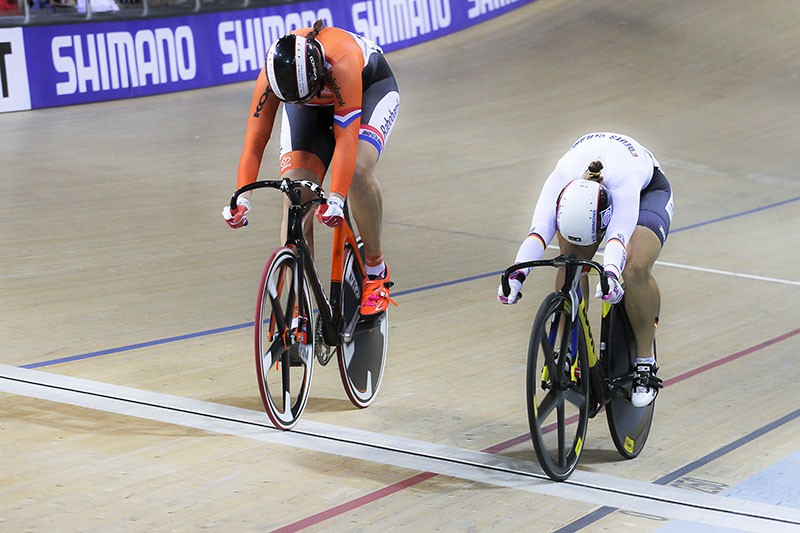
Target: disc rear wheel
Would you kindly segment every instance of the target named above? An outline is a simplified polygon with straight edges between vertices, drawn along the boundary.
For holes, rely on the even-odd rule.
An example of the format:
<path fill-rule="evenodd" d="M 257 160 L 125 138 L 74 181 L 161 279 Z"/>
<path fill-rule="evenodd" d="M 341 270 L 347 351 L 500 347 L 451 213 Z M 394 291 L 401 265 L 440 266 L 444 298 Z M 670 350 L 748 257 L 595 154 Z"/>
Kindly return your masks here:
<path fill-rule="evenodd" d="M 337 351 L 341 380 L 349 399 L 356 407 L 364 408 L 370 405 L 377 394 L 381 384 L 385 367 L 388 343 L 388 316 L 387 311 L 373 316 L 361 316 L 359 310 L 362 294 L 363 276 L 356 260 L 355 252 L 348 246 L 345 253 L 344 273 L 342 285 L 342 314 L 345 333 Z"/>
<path fill-rule="evenodd" d="M 630 401 L 632 383 L 626 380 L 626 386 L 618 388 L 610 402 L 606 405 L 607 421 L 614 445 L 622 457 L 629 459 L 637 457 L 645 446 L 652 423 L 655 407 L 655 400 L 645 407 L 634 407 Z M 635 337 L 625 310 L 624 301 L 612 306 L 604 326 L 608 328 L 608 347 L 607 360 L 603 361 L 607 376 L 612 379 L 633 375 L 636 353 L 636 344 Z"/>

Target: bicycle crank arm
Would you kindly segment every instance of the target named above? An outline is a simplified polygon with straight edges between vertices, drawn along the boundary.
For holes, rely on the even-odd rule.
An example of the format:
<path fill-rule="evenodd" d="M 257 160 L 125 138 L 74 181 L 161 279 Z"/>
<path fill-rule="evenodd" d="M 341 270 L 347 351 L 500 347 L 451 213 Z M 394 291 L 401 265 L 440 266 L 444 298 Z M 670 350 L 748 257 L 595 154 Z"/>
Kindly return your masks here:
<path fill-rule="evenodd" d="M 636 378 L 636 374 L 632 372 L 626 375 L 615 378 L 610 378 L 606 379 L 606 386 L 607 392 L 611 395 L 615 394 L 619 392 L 630 394 L 631 388 L 633 383 Z"/>
<path fill-rule="evenodd" d="M 353 316 L 347 325 L 346 325 L 342 334 L 342 338 L 343 342 L 347 343 L 351 342 L 353 335 L 355 329 L 358 322 L 359 317 L 359 313 L 354 313 Z"/>

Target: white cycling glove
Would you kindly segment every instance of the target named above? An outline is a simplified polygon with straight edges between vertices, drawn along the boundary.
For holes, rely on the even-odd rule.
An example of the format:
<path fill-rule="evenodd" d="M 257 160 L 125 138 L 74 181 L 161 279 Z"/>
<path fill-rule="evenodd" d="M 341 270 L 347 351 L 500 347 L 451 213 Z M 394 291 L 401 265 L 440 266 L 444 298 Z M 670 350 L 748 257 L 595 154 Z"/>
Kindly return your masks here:
<path fill-rule="evenodd" d="M 608 283 L 608 293 L 604 295 L 602 288 L 601 283 L 597 284 L 595 297 L 611 304 L 617 304 L 622 300 L 624 293 L 623 288 L 616 275 L 612 272 L 606 270 Z"/>
<path fill-rule="evenodd" d="M 336 227 L 342 223 L 344 215 L 343 211 L 344 203 L 342 199 L 336 196 L 333 196 L 328 199 L 326 204 L 318 206 L 317 217 L 321 222 L 330 227 Z"/>
<path fill-rule="evenodd" d="M 514 304 L 522 298 L 521 288 L 526 276 L 521 271 L 515 271 L 509 276 L 508 280 L 510 288 L 510 292 L 507 294 L 504 293 L 502 283 L 498 287 L 498 299 L 501 303 L 509 305 Z"/>
<path fill-rule="evenodd" d="M 240 196 L 237 199 L 237 206 L 233 211 L 228 204 L 223 208 L 222 215 L 227 224 L 232 228 L 236 229 L 248 225 L 247 214 L 250 209 L 250 203 L 247 198 Z"/>

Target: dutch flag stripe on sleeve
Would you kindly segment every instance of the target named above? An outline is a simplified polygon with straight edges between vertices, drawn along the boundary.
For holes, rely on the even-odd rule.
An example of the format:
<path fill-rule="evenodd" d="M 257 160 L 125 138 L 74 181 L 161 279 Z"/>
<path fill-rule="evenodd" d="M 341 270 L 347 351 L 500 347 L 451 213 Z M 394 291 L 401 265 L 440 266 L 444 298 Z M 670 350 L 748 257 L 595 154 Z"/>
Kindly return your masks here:
<path fill-rule="evenodd" d="M 334 122 L 342 128 L 348 127 L 352 122 L 356 120 L 360 120 L 361 114 L 361 108 L 356 108 L 358 109 L 345 110 L 343 114 L 334 114 Z"/>

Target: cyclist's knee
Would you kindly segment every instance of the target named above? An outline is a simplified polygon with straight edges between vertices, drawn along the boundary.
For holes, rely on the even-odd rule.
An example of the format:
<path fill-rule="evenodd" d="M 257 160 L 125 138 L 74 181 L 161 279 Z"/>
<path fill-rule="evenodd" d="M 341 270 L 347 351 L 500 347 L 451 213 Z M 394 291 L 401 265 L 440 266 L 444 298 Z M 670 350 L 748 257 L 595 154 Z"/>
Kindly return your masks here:
<path fill-rule="evenodd" d="M 628 258 L 623 273 L 623 278 L 627 285 L 640 285 L 646 283 L 652 276 L 649 261 L 641 261 L 634 256 Z"/>
<path fill-rule="evenodd" d="M 362 195 L 366 194 L 370 191 L 379 186 L 376 178 L 374 174 L 374 167 L 367 164 L 360 164 L 356 166 L 350 188 L 350 194 Z"/>
<path fill-rule="evenodd" d="M 631 253 L 628 257 L 622 276 L 625 282 L 627 288 L 636 288 L 657 287 L 656 282 L 652 272 L 652 267 L 656 259 L 647 255 L 649 254 L 641 254 Z"/>
<path fill-rule="evenodd" d="M 638 225 L 628 246 L 628 251 L 626 263 L 623 274 L 626 283 L 648 283 L 652 278 L 652 268 L 655 263 L 660 252 L 660 242 L 655 234 L 647 228 Z"/>

